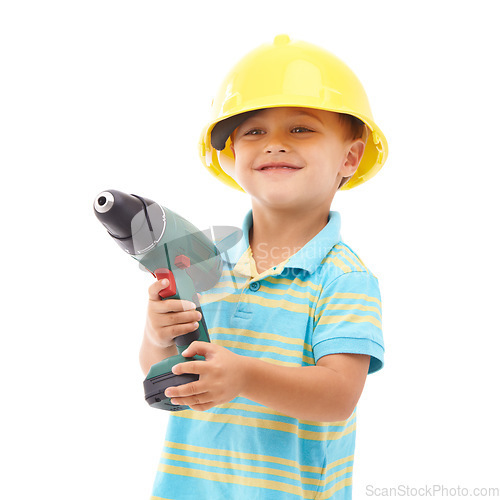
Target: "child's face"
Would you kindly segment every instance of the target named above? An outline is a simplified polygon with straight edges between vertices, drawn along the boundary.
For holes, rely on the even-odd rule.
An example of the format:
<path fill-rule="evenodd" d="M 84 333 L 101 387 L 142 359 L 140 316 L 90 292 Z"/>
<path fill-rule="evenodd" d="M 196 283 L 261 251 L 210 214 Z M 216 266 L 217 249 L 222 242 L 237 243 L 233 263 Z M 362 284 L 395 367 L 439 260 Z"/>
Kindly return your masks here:
<path fill-rule="evenodd" d="M 334 195 L 342 178 L 350 176 L 355 172 L 364 150 L 364 145 L 361 140 L 349 141 L 345 139 L 344 132 L 336 114 L 331 112 L 306 108 L 280 107 L 265 109 L 250 117 L 234 131 L 232 148 L 235 158 L 235 179 L 254 200 L 271 207 L 288 208 L 292 210 L 311 208 L 322 206 L 329 208 Z"/>

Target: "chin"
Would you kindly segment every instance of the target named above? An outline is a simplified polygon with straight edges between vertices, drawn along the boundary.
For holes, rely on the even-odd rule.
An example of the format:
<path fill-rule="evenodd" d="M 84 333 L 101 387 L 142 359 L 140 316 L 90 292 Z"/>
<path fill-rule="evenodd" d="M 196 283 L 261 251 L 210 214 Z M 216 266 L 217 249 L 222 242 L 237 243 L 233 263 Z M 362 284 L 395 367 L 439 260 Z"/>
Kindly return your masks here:
<path fill-rule="evenodd" d="M 279 208 L 283 209 L 287 208 L 293 211 L 297 206 L 306 204 L 304 199 L 298 196 L 290 196 L 290 193 L 283 193 L 281 196 L 277 193 L 273 194 L 275 195 L 263 197 L 261 196 L 257 198 L 261 204 L 266 206 L 270 208 Z"/>

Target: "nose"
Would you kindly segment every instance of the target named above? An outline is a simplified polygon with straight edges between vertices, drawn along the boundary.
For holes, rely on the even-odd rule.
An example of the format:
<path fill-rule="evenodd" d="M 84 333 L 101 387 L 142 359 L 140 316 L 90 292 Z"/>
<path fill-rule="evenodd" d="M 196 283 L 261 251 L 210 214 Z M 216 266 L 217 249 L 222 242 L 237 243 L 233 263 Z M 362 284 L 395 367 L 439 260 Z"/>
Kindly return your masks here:
<path fill-rule="evenodd" d="M 276 153 L 280 152 L 284 153 L 289 151 L 289 146 L 283 133 L 279 132 L 267 132 L 267 140 L 265 146 L 265 153 Z"/>

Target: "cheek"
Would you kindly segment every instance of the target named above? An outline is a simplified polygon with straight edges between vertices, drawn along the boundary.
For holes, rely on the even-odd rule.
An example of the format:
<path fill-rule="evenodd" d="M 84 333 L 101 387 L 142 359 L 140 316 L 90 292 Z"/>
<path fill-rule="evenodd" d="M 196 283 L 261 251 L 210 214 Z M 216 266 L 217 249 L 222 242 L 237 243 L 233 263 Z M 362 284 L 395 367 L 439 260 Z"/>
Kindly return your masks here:
<path fill-rule="evenodd" d="M 237 172 L 242 172 L 249 168 L 251 161 L 251 156 L 245 148 L 239 147 L 237 148 L 233 148 L 234 162 L 234 167 Z"/>
<path fill-rule="evenodd" d="M 240 154 L 236 154 L 233 166 L 233 170 L 235 178 L 237 181 L 242 180 L 242 182 L 245 177 L 245 174 L 247 170 L 247 167 L 245 161 L 244 154 L 243 156 L 240 151 Z"/>
<path fill-rule="evenodd" d="M 342 158 L 337 149 L 331 148 L 321 148 L 316 151 L 315 161 L 316 168 L 311 169 L 314 180 L 320 191 L 330 193 L 334 189 L 338 182 L 339 173 L 342 162 Z"/>
<path fill-rule="evenodd" d="M 336 175 L 341 168 L 345 160 L 344 153 L 341 147 L 336 147 L 332 145 L 332 146 L 324 149 L 323 156 L 324 159 L 327 158 L 327 167 L 326 167 L 329 171 L 333 171 Z"/>

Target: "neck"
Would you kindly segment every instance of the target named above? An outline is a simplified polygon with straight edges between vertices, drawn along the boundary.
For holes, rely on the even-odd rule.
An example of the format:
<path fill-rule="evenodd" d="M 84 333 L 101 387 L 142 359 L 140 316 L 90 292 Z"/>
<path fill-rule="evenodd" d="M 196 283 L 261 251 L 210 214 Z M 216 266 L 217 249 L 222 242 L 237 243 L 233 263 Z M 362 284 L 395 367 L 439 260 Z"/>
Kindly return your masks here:
<path fill-rule="evenodd" d="M 328 224 L 329 210 L 321 207 L 305 211 L 289 212 L 291 211 L 270 210 L 254 203 L 252 207 L 253 225 L 249 233 L 249 241 L 254 255 L 270 254 L 278 256 L 285 255 L 290 256 L 294 254 L 304 246 Z"/>

